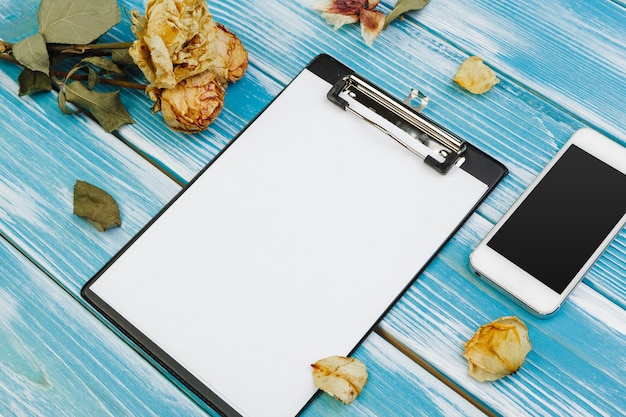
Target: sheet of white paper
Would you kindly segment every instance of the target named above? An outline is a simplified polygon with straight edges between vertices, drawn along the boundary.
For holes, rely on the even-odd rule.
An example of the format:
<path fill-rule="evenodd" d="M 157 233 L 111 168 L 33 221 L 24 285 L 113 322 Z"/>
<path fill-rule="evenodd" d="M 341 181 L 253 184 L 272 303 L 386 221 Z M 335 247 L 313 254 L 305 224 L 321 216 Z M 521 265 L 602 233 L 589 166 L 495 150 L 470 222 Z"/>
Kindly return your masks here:
<path fill-rule="evenodd" d="M 331 85 L 305 69 L 278 98 L 138 240 L 90 287 L 94 292 L 244 416 L 294 416 L 314 393 L 310 364 L 326 356 L 348 354 L 418 272 L 487 190 L 487 186 L 456 166 L 443 177 L 377 129 L 331 103 L 325 96 Z"/>

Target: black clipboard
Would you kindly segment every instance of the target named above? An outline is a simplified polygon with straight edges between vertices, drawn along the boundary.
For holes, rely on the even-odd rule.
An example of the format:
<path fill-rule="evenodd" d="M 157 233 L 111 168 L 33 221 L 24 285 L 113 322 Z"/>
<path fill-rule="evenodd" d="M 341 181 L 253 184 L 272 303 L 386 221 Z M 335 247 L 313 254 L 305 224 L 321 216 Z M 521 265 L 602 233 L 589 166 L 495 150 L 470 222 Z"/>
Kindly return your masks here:
<path fill-rule="evenodd" d="M 461 225 L 508 171 L 503 165 L 424 116 L 419 111 L 425 97 L 414 91 L 405 102 L 396 100 L 329 55 L 317 56 L 246 129 L 237 136 L 180 194 L 82 289 L 81 295 L 112 324 L 195 395 L 224 416 L 291 416 L 299 413 L 315 395 L 310 364 L 326 356 L 351 354 Z"/>

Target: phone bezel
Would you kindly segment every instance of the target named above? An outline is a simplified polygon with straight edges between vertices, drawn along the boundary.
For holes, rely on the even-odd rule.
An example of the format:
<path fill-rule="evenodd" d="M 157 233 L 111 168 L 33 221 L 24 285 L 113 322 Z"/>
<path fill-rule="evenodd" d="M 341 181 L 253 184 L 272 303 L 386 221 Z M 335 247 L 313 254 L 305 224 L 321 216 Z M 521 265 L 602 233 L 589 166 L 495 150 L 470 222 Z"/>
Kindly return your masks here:
<path fill-rule="evenodd" d="M 470 265 L 473 271 L 500 289 L 514 300 L 534 314 L 541 317 L 547 317 L 556 313 L 562 304 L 600 255 L 620 231 L 626 221 L 626 213 L 601 243 L 566 287 L 562 293 L 557 293 L 538 279 L 525 271 L 491 248 L 487 244 L 491 239 L 525 200 L 567 150 L 574 145 L 585 151 L 625 174 L 626 174 L 626 148 L 595 131 L 588 128 L 583 128 L 575 132 L 560 150 L 491 230 L 474 250 L 470 256 Z"/>

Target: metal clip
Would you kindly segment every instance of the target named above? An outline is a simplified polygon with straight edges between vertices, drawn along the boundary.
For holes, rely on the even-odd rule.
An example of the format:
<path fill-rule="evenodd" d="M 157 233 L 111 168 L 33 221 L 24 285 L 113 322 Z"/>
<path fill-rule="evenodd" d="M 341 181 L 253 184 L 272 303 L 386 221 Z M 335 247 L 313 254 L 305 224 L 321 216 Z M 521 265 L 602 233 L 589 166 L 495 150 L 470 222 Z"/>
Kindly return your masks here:
<path fill-rule="evenodd" d="M 428 97 L 414 89 L 404 103 L 400 102 L 384 93 L 364 80 L 355 75 L 349 75 L 337 81 L 327 94 L 328 99 L 342 108 L 356 115 L 366 121 L 374 125 L 416 155 L 423 159 L 426 164 L 443 174 L 449 170 L 461 156 L 465 150 L 465 142 L 418 113 L 428 104 Z M 370 111 L 386 120 L 390 125 L 386 127 L 366 115 Z M 350 106 L 349 100 L 358 102 L 362 110 L 358 110 Z M 412 103 L 416 98 L 420 98 L 420 105 L 414 107 Z M 399 130 L 402 134 L 398 134 L 391 132 Z M 421 146 L 415 146 L 415 141 L 419 142 Z M 427 154 L 419 150 L 426 148 Z"/>

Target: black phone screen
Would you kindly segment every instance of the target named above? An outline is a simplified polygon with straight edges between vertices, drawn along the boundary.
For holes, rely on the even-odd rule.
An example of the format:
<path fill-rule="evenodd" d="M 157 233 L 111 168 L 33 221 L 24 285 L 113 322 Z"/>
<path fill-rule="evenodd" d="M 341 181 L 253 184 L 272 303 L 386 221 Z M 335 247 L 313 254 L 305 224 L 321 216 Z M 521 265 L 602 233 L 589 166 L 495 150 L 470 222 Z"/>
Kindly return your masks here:
<path fill-rule="evenodd" d="M 571 281 L 626 213 L 626 175 L 572 144 L 562 156 L 491 239 L 487 245 L 558 293 L 562 293 Z"/>

